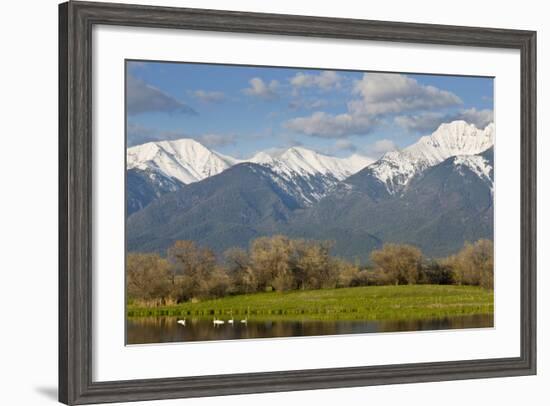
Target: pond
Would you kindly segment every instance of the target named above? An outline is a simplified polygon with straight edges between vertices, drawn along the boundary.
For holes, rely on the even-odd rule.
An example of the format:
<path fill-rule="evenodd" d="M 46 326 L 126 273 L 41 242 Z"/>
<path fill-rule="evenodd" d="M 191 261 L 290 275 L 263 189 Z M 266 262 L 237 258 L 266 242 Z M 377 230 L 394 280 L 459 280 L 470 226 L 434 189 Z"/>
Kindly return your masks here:
<path fill-rule="evenodd" d="M 469 315 L 449 318 L 391 321 L 283 321 L 279 320 L 273 321 L 268 320 L 256 321 L 248 320 L 246 324 L 236 320 L 234 324 L 225 323 L 220 325 L 214 325 L 213 320 L 197 320 L 185 319 L 185 326 L 177 323 L 178 317 L 151 317 L 127 318 L 127 344 L 139 344 L 241 339 L 331 335 L 345 334 L 393 332 L 493 327 L 493 315 Z"/>

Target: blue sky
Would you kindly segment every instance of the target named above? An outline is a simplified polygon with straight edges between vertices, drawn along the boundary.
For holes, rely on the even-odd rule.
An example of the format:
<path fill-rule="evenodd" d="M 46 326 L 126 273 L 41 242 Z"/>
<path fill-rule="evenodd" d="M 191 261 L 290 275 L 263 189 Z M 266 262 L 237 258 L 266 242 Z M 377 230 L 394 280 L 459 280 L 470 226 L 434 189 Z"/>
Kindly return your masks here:
<path fill-rule="evenodd" d="M 439 124 L 461 118 L 481 128 L 493 120 L 493 78 L 367 72 L 182 63 L 127 61 L 127 140 L 129 146 L 157 140 L 192 138 L 217 151 L 236 157 L 246 158 L 261 150 L 280 149 L 298 145 L 331 155 L 344 157 L 356 153 L 376 158 L 388 150 L 404 147 L 413 143 L 421 136 L 431 133 Z"/>

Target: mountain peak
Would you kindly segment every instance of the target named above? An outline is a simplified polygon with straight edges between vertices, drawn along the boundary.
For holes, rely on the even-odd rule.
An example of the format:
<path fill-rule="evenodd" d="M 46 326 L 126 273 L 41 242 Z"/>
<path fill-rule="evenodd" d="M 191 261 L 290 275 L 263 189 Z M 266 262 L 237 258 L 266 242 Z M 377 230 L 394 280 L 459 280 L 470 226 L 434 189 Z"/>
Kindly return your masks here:
<path fill-rule="evenodd" d="M 274 161 L 274 157 L 266 152 L 265 151 L 261 151 L 257 153 L 248 161 L 255 163 L 262 164 L 271 163 Z"/>
<path fill-rule="evenodd" d="M 367 156 L 362 155 L 355 153 L 350 156 L 347 159 L 350 163 L 354 169 L 355 173 L 368 166 L 374 162 L 375 160 Z"/>
<path fill-rule="evenodd" d="M 467 128 L 478 128 L 474 125 L 469 123 L 464 120 L 456 120 L 449 122 L 445 123 L 441 123 L 434 133 L 436 133 L 439 131 L 463 131 Z"/>
<path fill-rule="evenodd" d="M 297 192 L 297 198 L 306 206 L 318 201 L 334 188 L 337 183 L 364 168 L 372 161 L 357 156 L 346 158 L 331 157 L 300 146 L 295 146 L 282 151 L 278 151 L 274 153 L 259 152 L 248 161 L 266 166 L 274 172 L 279 177 L 290 184 Z"/>
<path fill-rule="evenodd" d="M 356 155 L 348 158 L 338 158 L 324 155 L 312 150 L 299 146 L 292 147 L 285 150 L 263 151 L 257 153 L 251 158 L 247 160 L 241 160 L 229 157 L 209 149 L 196 140 L 185 138 L 176 140 L 152 142 L 128 148 L 127 153 L 127 170 L 141 170 L 175 179 L 184 184 L 196 182 L 220 173 L 236 164 L 247 162 L 261 165 L 269 169 L 279 178 L 294 185 L 298 192 L 298 198 L 306 205 L 313 203 L 327 194 L 334 186 L 338 182 L 359 171 L 370 163 L 367 158 Z"/>
<path fill-rule="evenodd" d="M 283 154 L 289 153 L 290 154 L 294 153 L 295 154 L 317 154 L 316 152 L 300 146 L 293 146 L 286 149 Z"/>
<path fill-rule="evenodd" d="M 430 135 L 421 137 L 418 142 L 404 150 L 426 161 L 431 165 L 438 163 L 449 157 L 457 155 L 472 155 L 477 154 L 493 146 L 494 126 L 487 126 L 486 129 L 480 130 L 474 125 L 461 120 L 442 124 L 438 127 L 436 131 Z"/>
<path fill-rule="evenodd" d="M 369 166 L 369 170 L 381 181 L 385 184 L 388 191 L 392 194 L 400 191 L 414 175 L 451 157 L 461 155 L 466 156 L 479 154 L 493 146 L 494 138 L 494 124 L 489 124 L 483 129 L 479 129 L 474 125 L 461 120 L 448 123 L 443 123 L 430 135 L 423 136 L 414 144 L 402 150 L 386 152 L 378 161 Z"/>
<path fill-rule="evenodd" d="M 184 184 L 196 182 L 220 173 L 237 163 L 248 162 L 259 164 L 269 168 L 282 179 L 295 185 L 306 205 L 319 200 L 334 188 L 337 183 L 367 167 L 371 173 L 385 185 L 389 193 L 395 193 L 401 190 L 414 175 L 453 156 L 479 154 L 493 145 L 494 125 L 490 123 L 483 131 L 461 120 L 441 124 L 431 135 L 423 136 L 414 144 L 402 150 L 388 152 L 373 164 L 369 158 L 356 154 L 346 158 L 333 157 L 299 146 L 294 146 L 284 150 L 258 152 L 251 159 L 243 161 L 213 151 L 194 139 L 184 138 L 175 140 L 152 142 L 132 147 L 127 150 L 127 169 L 136 169 L 152 172 L 175 179 Z"/>
<path fill-rule="evenodd" d="M 127 169 L 151 170 L 176 179 L 185 184 L 189 184 L 219 173 L 233 165 L 235 162 L 227 157 L 210 150 L 195 140 L 186 138 L 177 140 L 152 142 L 128 148 L 127 153 Z"/>

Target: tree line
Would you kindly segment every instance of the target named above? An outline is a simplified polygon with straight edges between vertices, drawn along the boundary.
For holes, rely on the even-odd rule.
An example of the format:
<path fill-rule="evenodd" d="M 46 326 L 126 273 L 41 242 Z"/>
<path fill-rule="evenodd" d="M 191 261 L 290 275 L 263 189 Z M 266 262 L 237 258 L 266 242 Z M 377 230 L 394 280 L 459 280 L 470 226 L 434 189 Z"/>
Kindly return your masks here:
<path fill-rule="evenodd" d="M 423 284 L 449 284 L 481 286 L 488 289 L 493 289 L 493 243 L 489 240 L 479 240 L 474 243 L 466 243 L 463 249 L 454 255 L 439 259 L 427 259 L 418 248 L 407 244 L 384 244 L 382 248 L 370 252 L 370 266 L 364 267 L 331 255 L 332 242 L 289 238 L 281 235 L 262 237 L 252 241 L 248 250 L 237 248 L 228 249 L 219 261 L 213 251 L 192 241 L 176 241 L 167 251 L 165 256 L 149 253 L 131 253 L 127 254 L 126 273 L 127 294 L 129 302 L 147 305 L 164 305 L 254 292 L 299 290 L 378 285 Z"/>

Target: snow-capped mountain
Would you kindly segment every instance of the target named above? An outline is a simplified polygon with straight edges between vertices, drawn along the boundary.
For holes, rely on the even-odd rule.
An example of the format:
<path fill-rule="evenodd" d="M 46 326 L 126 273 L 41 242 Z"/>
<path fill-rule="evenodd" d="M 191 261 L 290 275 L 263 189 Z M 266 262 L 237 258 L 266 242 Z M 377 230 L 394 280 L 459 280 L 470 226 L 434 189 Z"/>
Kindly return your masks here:
<path fill-rule="evenodd" d="M 368 262 L 370 252 L 388 242 L 398 242 L 417 245 L 430 257 L 442 257 L 458 251 L 465 242 L 493 236 L 493 125 L 480 130 L 463 122 L 454 122 L 442 126 L 430 136 L 421 138 L 417 143 L 401 151 L 389 152 L 377 161 L 361 169 L 368 162 L 359 157 L 344 159 L 328 157 L 303 148 L 293 148 L 277 153 L 259 153 L 247 162 L 239 162 L 210 151 L 204 147 L 191 144 L 206 159 L 193 161 L 195 172 L 204 178 L 185 185 L 170 182 L 175 176 L 154 176 L 177 161 L 186 169 L 190 166 L 179 149 L 178 161 L 173 157 L 177 154 L 156 144 L 134 155 L 133 167 L 127 173 L 128 250 L 146 252 L 167 249 L 175 240 L 188 239 L 200 241 L 219 254 L 232 247 L 248 248 L 251 240 L 263 235 L 283 234 L 290 237 L 335 241 L 334 254 L 351 259 Z M 208 169 L 219 159 L 228 166 L 215 176 L 209 176 Z"/>
<path fill-rule="evenodd" d="M 141 210 L 153 201 L 159 198 L 165 194 L 175 192 L 181 189 L 185 185 L 177 179 L 165 175 L 158 171 L 148 169 L 144 170 L 134 168 L 127 171 L 126 182 L 127 187 L 126 202 L 126 213 L 128 216 L 137 211 Z"/>
<path fill-rule="evenodd" d="M 492 193 L 494 192 L 493 163 L 493 148 L 490 148 L 483 153 L 478 155 L 459 155 L 454 158 L 453 163 L 457 172 L 463 175 L 468 171 L 473 173 L 487 185 Z"/>
<path fill-rule="evenodd" d="M 342 158 L 327 156 L 302 147 L 294 147 L 278 152 L 260 152 L 247 160 L 241 160 L 226 156 L 211 150 L 191 138 L 171 141 L 151 142 L 127 149 L 127 169 L 136 181 L 128 183 L 129 189 L 138 184 L 140 189 L 129 193 L 137 198 L 132 206 L 137 209 L 145 206 L 155 197 L 178 190 L 184 186 L 218 174 L 237 164 L 247 162 L 261 165 L 274 172 L 273 181 L 305 207 L 310 206 L 329 194 L 342 181 L 363 170 L 367 176 L 360 176 L 364 185 L 370 187 L 373 193 L 377 190 L 392 195 L 400 193 L 415 176 L 453 156 L 457 156 L 456 167 L 467 165 L 481 177 L 489 180 L 487 173 L 491 168 L 482 162 L 482 157 L 472 157 L 493 146 L 494 125 L 490 124 L 483 131 L 463 121 L 442 124 L 432 135 L 422 137 L 414 144 L 402 150 L 388 152 L 375 162 L 368 158 L 358 155 Z"/>
<path fill-rule="evenodd" d="M 308 176 L 320 174 L 325 175 L 330 175 L 338 180 L 342 180 L 373 162 L 370 158 L 354 155 L 348 158 L 339 158 L 327 156 L 302 147 L 291 147 L 285 151 L 272 154 L 261 152 L 252 157 L 249 162 L 261 164 L 269 167 L 279 174 Z"/>
<path fill-rule="evenodd" d="M 285 151 L 271 154 L 265 152 L 261 152 L 253 156 L 249 161 L 267 167 L 277 174 L 284 182 L 288 192 L 303 204 L 307 206 L 319 200 L 332 190 L 336 184 L 367 166 L 373 161 L 368 158 L 356 155 L 346 158 L 339 158 L 327 156 L 301 147 L 291 147 Z"/>
<path fill-rule="evenodd" d="M 277 176 L 275 180 L 284 185 L 288 192 L 305 206 L 317 201 L 324 196 L 333 188 L 335 184 L 373 162 L 369 158 L 358 155 L 353 155 L 346 159 L 326 156 L 301 147 L 293 147 L 281 152 L 275 153 L 260 152 L 248 160 L 241 160 L 226 156 L 207 148 L 195 140 L 189 139 L 181 139 L 173 141 L 150 142 L 145 144 L 132 147 L 127 150 L 127 168 L 129 172 L 139 172 L 143 176 L 146 172 L 151 188 L 156 190 L 163 185 L 156 185 L 154 180 L 159 179 L 165 182 L 167 178 L 177 180 L 176 185 L 183 185 L 193 183 L 221 173 L 235 164 L 247 162 L 259 164 L 272 170 Z"/>
<path fill-rule="evenodd" d="M 281 234 L 294 238 L 304 238 L 334 242 L 333 254 L 355 261 L 368 262 L 370 252 L 388 242 L 414 244 L 430 257 L 442 257 L 458 251 L 466 241 L 474 241 L 480 238 L 493 238 L 493 198 L 489 183 L 492 179 L 492 148 L 480 154 L 453 156 L 427 169 L 412 179 L 402 193 L 390 195 L 380 181 L 374 179 L 368 171 L 362 170 L 340 183 L 334 191 L 306 208 L 296 194 L 295 178 L 288 181 L 265 165 L 250 163 L 235 165 L 220 174 L 186 186 L 173 193 L 167 193 L 130 216 L 127 223 L 128 247 L 130 251 L 146 252 L 164 250 L 177 240 L 188 239 L 199 241 L 221 255 L 231 247 L 249 248 L 251 241 L 259 236 Z"/>
<path fill-rule="evenodd" d="M 368 166 L 368 170 L 383 183 L 390 194 L 394 194 L 400 192 L 414 176 L 428 168 L 440 163 L 453 156 L 461 156 L 466 157 L 478 154 L 492 147 L 494 142 L 494 124 L 489 124 L 485 129 L 479 129 L 472 124 L 460 120 L 443 124 L 431 135 L 421 137 L 416 143 L 402 150 L 388 152 L 377 161 Z M 460 162 L 469 161 L 464 158 Z M 472 165 L 475 165 L 470 159 Z"/>
<path fill-rule="evenodd" d="M 127 153 L 127 170 L 138 169 L 144 171 L 153 171 L 177 180 L 184 184 L 192 183 L 220 173 L 240 161 L 210 150 L 195 140 L 189 139 L 178 139 L 180 140 L 152 142 L 128 148 Z"/>

